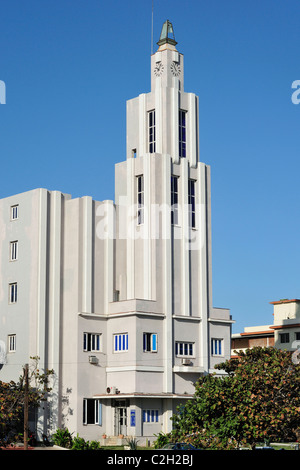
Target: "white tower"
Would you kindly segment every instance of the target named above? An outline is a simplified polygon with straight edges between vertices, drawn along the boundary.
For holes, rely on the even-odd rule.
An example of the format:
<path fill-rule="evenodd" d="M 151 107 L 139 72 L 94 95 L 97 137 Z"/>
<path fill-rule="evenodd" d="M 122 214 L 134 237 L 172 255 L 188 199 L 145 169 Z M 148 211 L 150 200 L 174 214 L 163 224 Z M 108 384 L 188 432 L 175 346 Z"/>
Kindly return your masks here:
<path fill-rule="evenodd" d="M 116 245 L 116 265 L 115 287 L 119 294 L 119 300 L 142 299 L 144 311 L 152 314 L 152 331 L 161 331 L 158 341 L 162 351 L 163 381 L 157 380 L 157 391 L 178 399 L 183 392 L 193 393 L 193 383 L 202 373 L 208 373 L 214 362 L 211 352 L 211 339 L 216 338 L 226 349 L 228 356 L 230 349 L 230 318 L 228 310 L 212 308 L 211 270 L 210 167 L 199 161 L 198 112 L 198 96 L 184 91 L 184 66 L 183 55 L 177 51 L 172 25 L 167 20 L 163 26 L 157 52 L 151 56 L 151 92 L 127 101 L 127 160 L 116 165 L 116 205 L 119 211 L 118 238 Z M 144 316 L 142 328 L 147 332 L 147 320 Z M 170 403 L 165 406 L 171 414 L 174 407 Z M 154 327 L 155 317 L 158 325 L 163 317 L 163 326 Z M 144 391 L 149 390 L 150 384 L 145 380 Z"/>

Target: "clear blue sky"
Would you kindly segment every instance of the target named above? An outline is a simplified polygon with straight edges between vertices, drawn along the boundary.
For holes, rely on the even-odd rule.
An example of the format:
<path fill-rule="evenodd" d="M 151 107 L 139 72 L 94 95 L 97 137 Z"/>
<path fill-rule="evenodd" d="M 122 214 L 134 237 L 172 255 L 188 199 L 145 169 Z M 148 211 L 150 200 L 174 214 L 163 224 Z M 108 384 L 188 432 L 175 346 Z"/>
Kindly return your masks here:
<path fill-rule="evenodd" d="M 173 23 L 178 50 L 185 55 L 185 91 L 197 93 L 200 104 L 200 160 L 212 166 L 213 306 L 230 308 L 236 323 L 232 330 L 239 333 L 246 326 L 273 323 L 271 300 L 300 297 L 299 273 L 300 269 L 299 236 L 300 105 L 294 105 L 291 100 L 293 80 L 300 80 L 299 54 L 300 36 L 300 0 L 154 0 L 154 41 L 158 40 L 163 22 L 168 19 Z M 90 194 L 95 200 L 114 199 L 114 164 L 125 159 L 126 131 L 126 100 L 150 90 L 151 22 L 152 0 L 51 0 L 0 0 L 0 79 L 6 83 L 6 105 L 0 105 L 0 198 L 39 187 L 71 193 L 74 198 Z"/>

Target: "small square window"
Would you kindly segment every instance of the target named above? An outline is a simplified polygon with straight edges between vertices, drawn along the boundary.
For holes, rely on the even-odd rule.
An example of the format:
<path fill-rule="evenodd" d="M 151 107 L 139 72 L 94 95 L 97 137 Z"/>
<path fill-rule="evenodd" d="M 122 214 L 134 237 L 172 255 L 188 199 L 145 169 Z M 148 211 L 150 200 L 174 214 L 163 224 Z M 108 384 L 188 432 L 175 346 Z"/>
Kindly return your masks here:
<path fill-rule="evenodd" d="M 143 410 L 142 417 L 144 423 L 155 423 L 159 422 L 159 410 L 157 409 L 146 409 L 148 410 Z"/>
<path fill-rule="evenodd" d="M 179 357 L 187 357 L 194 356 L 194 343 L 190 342 L 175 342 L 175 355 Z"/>
<path fill-rule="evenodd" d="M 86 425 L 93 424 L 102 425 L 102 405 L 99 399 L 88 399 L 84 398 L 83 401 L 83 424 Z"/>
<path fill-rule="evenodd" d="M 83 350 L 85 351 L 96 352 L 101 350 L 101 334 L 91 333 L 84 333 L 83 340 Z"/>
<path fill-rule="evenodd" d="M 124 333 L 120 334 L 114 334 L 114 352 L 127 352 L 128 350 L 128 333 Z"/>
<path fill-rule="evenodd" d="M 143 333 L 143 351 L 146 352 L 157 352 L 157 334 L 155 333 Z"/>
<path fill-rule="evenodd" d="M 289 343 L 290 339 L 289 341 L 289 333 L 282 333 L 278 336 L 280 337 L 280 342 L 281 344 L 285 343 Z"/>
<path fill-rule="evenodd" d="M 219 356 L 223 355 L 222 347 L 223 341 L 222 339 L 218 339 L 215 338 L 211 339 L 211 352 L 213 356 Z"/>

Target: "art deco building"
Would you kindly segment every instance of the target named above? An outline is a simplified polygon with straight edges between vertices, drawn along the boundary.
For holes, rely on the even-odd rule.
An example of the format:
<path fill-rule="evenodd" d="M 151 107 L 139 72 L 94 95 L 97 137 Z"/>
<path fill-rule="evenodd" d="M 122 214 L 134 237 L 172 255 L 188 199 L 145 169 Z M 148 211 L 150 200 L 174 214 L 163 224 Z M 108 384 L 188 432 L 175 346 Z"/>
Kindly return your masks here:
<path fill-rule="evenodd" d="M 1 361 L 0 380 L 16 379 L 30 356 L 39 356 L 41 368 L 54 368 L 55 378 L 48 406 L 39 411 L 38 431 L 50 433 L 63 426 L 87 439 L 100 439 L 104 432 L 109 436 L 134 436 L 151 440 L 154 434 L 172 429 L 170 418 L 178 405 L 194 394 L 194 383 L 200 375 L 209 373 L 217 363 L 230 358 L 231 318 L 228 309 L 213 308 L 212 302 L 210 168 L 199 160 L 198 116 L 199 108 L 197 95 L 184 91 L 184 57 L 177 49 L 171 22 L 166 21 L 163 27 L 157 50 L 151 57 L 151 91 L 127 101 L 127 159 L 115 166 L 115 201 L 94 201 L 91 197 L 73 198 L 60 192 L 37 189 L 0 200 L 0 321 Z"/>

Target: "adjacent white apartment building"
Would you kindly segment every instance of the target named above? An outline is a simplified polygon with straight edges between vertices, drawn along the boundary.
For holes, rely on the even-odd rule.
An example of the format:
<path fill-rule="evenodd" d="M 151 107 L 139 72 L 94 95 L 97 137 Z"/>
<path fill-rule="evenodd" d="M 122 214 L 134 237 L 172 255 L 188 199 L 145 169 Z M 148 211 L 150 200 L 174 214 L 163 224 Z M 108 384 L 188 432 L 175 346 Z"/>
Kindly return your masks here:
<path fill-rule="evenodd" d="M 163 26 L 157 50 L 151 57 L 151 91 L 127 101 L 127 159 L 115 165 L 115 201 L 96 201 L 87 196 L 73 199 L 70 195 L 44 189 L 37 189 L 2 199 L 0 207 L 0 381 L 16 380 L 31 356 L 39 356 L 40 368 L 54 369 L 55 377 L 48 405 L 40 409 L 37 424 L 38 431 L 51 435 L 58 427 L 65 427 L 87 439 L 101 439 L 104 432 L 108 436 L 134 436 L 151 440 L 159 431 L 168 432 L 172 426 L 170 418 L 179 404 L 192 397 L 195 382 L 200 375 L 211 372 L 215 364 L 230 358 L 232 320 L 228 309 L 213 308 L 212 300 L 210 167 L 199 161 L 198 114 L 198 97 L 184 91 L 184 56 L 177 51 L 172 24 L 167 20 Z"/>

